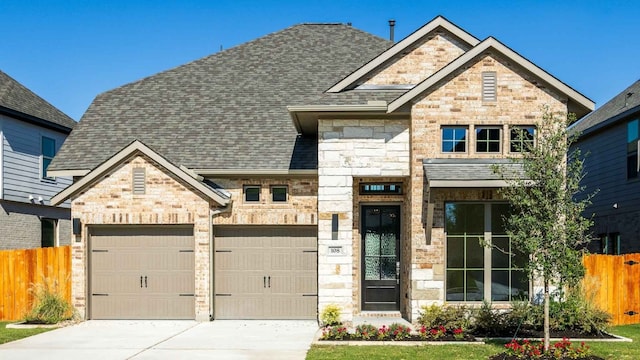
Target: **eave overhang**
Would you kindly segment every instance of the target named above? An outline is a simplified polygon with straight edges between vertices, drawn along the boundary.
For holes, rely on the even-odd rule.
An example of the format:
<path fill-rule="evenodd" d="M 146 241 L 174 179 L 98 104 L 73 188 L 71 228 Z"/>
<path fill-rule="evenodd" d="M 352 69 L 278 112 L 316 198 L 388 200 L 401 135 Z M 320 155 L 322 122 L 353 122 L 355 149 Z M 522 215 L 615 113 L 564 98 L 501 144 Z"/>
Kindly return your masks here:
<path fill-rule="evenodd" d="M 119 165 L 131 157 L 141 154 L 149 158 L 187 184 L 208 198 L 225 207 L 232 200 L 223 192 L 206 185 L 187 169 L 175 165 L 137 139 L 111 157 L 99 165 L 88 173 L 81 179 L 57 194 L 51 198 L 51 204 L 55 206 L 80 193 L 102 179 L 103 176 L 107 174 Z"/>
<path fill-rule="evenodd" d="M 361 115 L 386 115 L 388 107 L 386 101 L 370 101 L 369 103 L 356 105 L 316 105 L 286 106 L 294 125 L 298 133 L 305 135 L 312 135 L 317 133 L 318 118 L 324 114 L 330 114 L 331 116 L 352 115 L 356 114 Z"/>
<path fill-rule="evenodd" d="M 462 159 L 423 159 L 423 168 L 428 186 L 432 188 L 499 188 L 509 186 L 509 179 L 522 179 L 524 175 L 522 165 L 510 159 Z M 504 177 L 493 170 L 495 166 L 499 166 L 504 173 Z"/>

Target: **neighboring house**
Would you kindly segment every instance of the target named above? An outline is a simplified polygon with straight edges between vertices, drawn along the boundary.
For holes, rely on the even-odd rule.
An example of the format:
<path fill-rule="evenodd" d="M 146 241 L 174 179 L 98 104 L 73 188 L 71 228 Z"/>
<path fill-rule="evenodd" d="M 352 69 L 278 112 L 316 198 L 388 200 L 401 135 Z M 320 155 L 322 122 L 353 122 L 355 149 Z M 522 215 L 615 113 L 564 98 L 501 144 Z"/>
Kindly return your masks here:
<path fill-rule="evenodd" d="M 592 230 L 595 239 L 590 246 L 591 252 L 610 254 L 640 253 L 640 162 L 638 154 L 640 143 L 640 79 L 605 104 L 575 124 L 571 130 L 580 134 L 575 146 L 585 155 L 585 174 L 582 184 L 585 188 L 585 193 L 598 192 L 585 212 L 585 216 L 593 216 L 594 226 Z"/>
<path fill-rule="evenodd" d="M 530 294 L 530 284 L 507 255 L 480 246 L 482 236 L 507 249 L 510 243 L 499 223 L 508 206 L 495 193 L 504 183 L 490 169 L 535 139 L 535 122 L 542 117 L 543 105 L 558 113 L 575 112 L 580 118 L 594 108 L 591 101 L 493 38 L 480 40 L 439 16 L 396 44 L 342 24 L 302 24 L 98 95 L 51 165 L 57 175 L 78 176 L 79 180 L 53 198 L 54 203 L 72 200 L 72 217 L 83 225 L 73 241 L 73 303 L 86 318 L 170 318 L 221 319 L 314 318 L 329 303 L 341 305 L 344 322 L 361 315 L 382 312 L 415 320 L 422 305 L 445 302 L 478 303 L 485 299 L 501 303 Z"/>
<path fill-rule="evenodd" d="M 48 173 L 48 167 L 57 152 L 75 125 L 75 121 L 0 70 L 0 180 L 0 249 L 45 247 L 69 244 L 71 232 L 70 217 L 70 202 L 50 205 L 51 197 L 72 183 L 72 179 L 67 177 L 57 177 Z"/>

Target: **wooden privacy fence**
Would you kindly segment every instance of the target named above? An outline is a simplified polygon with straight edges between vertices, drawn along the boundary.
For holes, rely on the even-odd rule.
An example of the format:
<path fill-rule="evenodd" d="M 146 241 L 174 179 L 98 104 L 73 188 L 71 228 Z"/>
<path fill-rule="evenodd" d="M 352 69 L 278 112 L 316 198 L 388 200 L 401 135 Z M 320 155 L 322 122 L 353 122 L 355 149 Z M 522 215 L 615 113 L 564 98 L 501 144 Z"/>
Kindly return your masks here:
<path fill-rule="evenodd" d="M 583 283 L 587 295 L 592 297 L 595 304 L 612 315 L 612 325 L 635 324 L 640 323 L 640 254 L 628 254 L 626 255 L 586 255 L 583 260 L 586 269 L 586 273 Z"/>
<path fill-rule="evenodd" d="M 69 302 L 71 298 L 71 246 L 62 246 L 61 247 L 43 248 L 20 250 L 6 250 L 0 251 L 0 320 L 12 321 L 21 319 L 30 308 L 33 300 L 33 295 L 30 290 L 33 285 L 39 284 L 48 285 L 50 289 L 60 292 Z"/>

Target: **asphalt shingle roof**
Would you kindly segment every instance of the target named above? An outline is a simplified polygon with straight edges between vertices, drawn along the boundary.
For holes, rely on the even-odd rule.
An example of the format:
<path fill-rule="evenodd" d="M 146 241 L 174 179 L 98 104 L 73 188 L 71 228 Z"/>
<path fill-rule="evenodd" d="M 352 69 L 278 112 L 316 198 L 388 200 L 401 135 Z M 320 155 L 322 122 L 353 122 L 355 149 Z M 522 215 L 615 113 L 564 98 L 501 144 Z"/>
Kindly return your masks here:
<path fill-rule="evenodd" d="M 135 139 L 142 141 L 176 164 L 191 168 L 214 169 L 311 169 L 317 168 L 317 140 L 298 136 L 287 109 L 286 105 L 299 105 L 365 103 L 370 100 L 394 98 L 402 94 L 385 92 L 349 92 L 335 96 L 322 93 L 336 82 L 392 45 L 389 41 L 342 24 L 304 24 L 291 27 L 244 44 L 98 95 L 49 167 L 56 170 L 92 169 Z"/>
<path fill-rule="evenodd" d="M 522 165 L 514 162 L 509 159 L 424 159 L 423 165 L 428 181 L 437 180 L 466 180 L 470 181 L 483 180 L 500 180 L 503 178 L 494 171 L 493 165 L 499 165 L 505 173 L 506 178 L 514 179 L 523 177 L 524 173 Z"/>
<path fill-rule="evenodd" d="M 35 118 L 68 128 L 69 130 L 73 129 L 76 124 L 74 120 L 46 101 L 28 89 L 5 73 L 0 70 L 0 106 Z"/>
<path fill-rule="evenodd" d="M 633 109 L 640 106 L 640 80 L 638 80 L 593 112 L 576 123 L 571 129 L 571 131 L 585 134 L 595 130 L 607 124 L 609 119 L 615 120 L 615 118 L 628 112 L 638 111 L 640 109 Z"/>

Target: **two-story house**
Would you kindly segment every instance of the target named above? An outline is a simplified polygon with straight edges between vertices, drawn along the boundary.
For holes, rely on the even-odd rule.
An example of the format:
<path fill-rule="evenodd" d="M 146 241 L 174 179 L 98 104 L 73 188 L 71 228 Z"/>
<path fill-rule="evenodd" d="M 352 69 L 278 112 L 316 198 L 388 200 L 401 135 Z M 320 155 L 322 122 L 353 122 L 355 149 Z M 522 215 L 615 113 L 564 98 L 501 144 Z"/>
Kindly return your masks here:
<path fill-rule="evenodd" d="M 330 302 L 340 305 L 344 322 L 362 315 L 389 314 L 415 320 L 421 306 L 436 303 L 504 302 L 531 294 L 531 284 L 517 269 L 517 260 L 482 246 L 483 238 L 507 250 L 509 243 L 499 220 L 508 208 L 495 192 L 505 184 L 490 168 L 536 139 L 536 120 L 542 116 L 544 106 L 558 113 L 574 112 L 580 118 L 593 109 L 593 102 L 492 37 L 480 40 L 439 16 L 396 44 L 343 24 L 300 24 L 97 96 L 51 166 L 57 174 L 77 177 L 77 182 L 54 197 L 53 202 L 72 201 L 72 218 L 82 225 L 73 238 L 73 304 L 86 318 L 313 319 Z"/>
<path fill-rule="evenodd" d="M 578 134 L 578 141 L 574 144 L 585 156 L 585 174 L 581 184 L 585 187 L 585 193 L 596 193 L 592 200 L 592 205 L 585 210 L 585 216 L 592 216 L 594 221 L 593 234 L 596 240 L 591 243 L 591 252 L 610 254 L 620 254 L 640 252 L 640 224 L 638 220 L 640 215 L 640 162 L 638 154 L 640 143 L 640 81 L 636 81 L 599 108 L 575 124 L 570 130 Z"/>
<path fill-rule="evenodd" d="M 47 172 L 53 158 L 75 125 L 75 121 L 0 70 L 0 240 L 0 249 L 45 247 L 69 244 L 71 233 L 69 202 L 53 205 L 49 204 L 51 197 L 71 184 L 72 179 L 67 177 L 56 177 Z"/>

